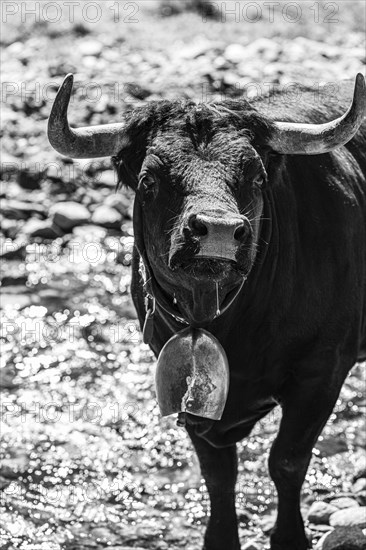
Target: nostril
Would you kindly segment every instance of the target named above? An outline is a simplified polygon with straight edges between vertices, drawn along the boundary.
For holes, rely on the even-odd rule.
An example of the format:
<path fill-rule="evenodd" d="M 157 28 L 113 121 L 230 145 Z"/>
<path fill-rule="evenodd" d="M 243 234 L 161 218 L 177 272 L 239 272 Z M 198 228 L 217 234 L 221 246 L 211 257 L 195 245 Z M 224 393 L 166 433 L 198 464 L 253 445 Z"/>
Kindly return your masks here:
<path fill-rule="evenodd" d="M 238 241 L 243 241 L 246 237 L 248 233 L 246 225 L 243 223 L 236 228 L 234 232 L 234 239 Z"/>
<path fill-rule="evenodd" d="M 207 235 L 208 231 L 208 229 L 204 222 L 200 220 L 198 216 L 193 214 L 189 217 L 188 224 L 189 228 L 192 230 L 193 234 L 199 236 L 203 236 Z"/>

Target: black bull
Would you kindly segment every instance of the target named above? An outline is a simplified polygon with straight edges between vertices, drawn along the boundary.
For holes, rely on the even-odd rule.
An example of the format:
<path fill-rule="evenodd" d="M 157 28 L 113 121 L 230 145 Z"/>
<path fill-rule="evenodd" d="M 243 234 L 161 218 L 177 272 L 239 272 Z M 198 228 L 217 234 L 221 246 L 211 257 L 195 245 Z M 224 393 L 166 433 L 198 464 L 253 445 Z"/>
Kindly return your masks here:
<path fill-rule="evenodd" d="M 247 104 L 227 101 L 220 104 L 197 106 L 191 103 L 157 102 L 134 112 L 128 119 L 114 159 L 121 181 L 137 191 L 134 222 L 136 238 L 132 275 L 132 294 L 142 327 L 153 299 L 156 309 L 146 328 L 152 349 L 157 356 L 168 339 L 188 324 L 205 328 L 220 341 L 228 357 L 230 373 L 229 396 L 220 422 L 186 414 L 186 426 L 198 455 L 211 500 L 211 515 L 205 535 L 205 550 L 236 550 L 240 549 L 235 508 L 235 489 L 237 470 L 236 442 L 249 435 L 255 423 L 279 404 L 283 410 L 279 432 L 270 452 L 269 471 L 278 491 L 278 519 L 271 535 L 271 550 L 304 550 L 309 547 L 300 512 L 300 493 L 314 445 L 335 404 L 345 377 L 355 362 L 366 355 L 366 125 L 359 123 L 351 140 L 310 151 L 305 146 L 303 155 L 297 146 L 293 154 L 274 139 L 268 147 L 268 135 L 274 130 L 266 118 L 318 125 L 343 114 L 350 88 L 340 86 L 338 100 L 314 103 L 314 92 L 302 88 L 301 102 L 288 106 L 281 93 Z M 57 131 L 54 135 L 61 143 L 57 150 L 72 156 Z M 82 148 L 75 156 L 86 156 Z M 199 257 L 202 250 L 212 251 Z M 51 114 L 50 124 L 57 124 Z M 216 235 L 221 248 L 213 241 Z"/>

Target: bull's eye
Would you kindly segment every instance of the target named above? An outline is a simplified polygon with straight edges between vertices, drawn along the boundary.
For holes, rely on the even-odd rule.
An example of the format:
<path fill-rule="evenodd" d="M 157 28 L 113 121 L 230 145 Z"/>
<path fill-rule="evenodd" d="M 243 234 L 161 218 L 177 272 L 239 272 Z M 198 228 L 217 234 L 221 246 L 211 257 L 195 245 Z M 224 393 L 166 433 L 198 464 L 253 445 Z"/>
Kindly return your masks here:
<path fill-rule="evenodd" d="M 154 192 L 152 191 L 156 190 L 157 184 L 156 178 L 152 174 L 148 173 L 144 173 L 140 178 L 139 184 L 139 188 L 142 190 L 149 192 Z"/>
<path fill-rule="evenodd" d="M 253 181 L 253 183 L 257 188 L 262 189 L 265 185 L 265 180 L 264 176 L 260 175 L 258 175 Z"/>

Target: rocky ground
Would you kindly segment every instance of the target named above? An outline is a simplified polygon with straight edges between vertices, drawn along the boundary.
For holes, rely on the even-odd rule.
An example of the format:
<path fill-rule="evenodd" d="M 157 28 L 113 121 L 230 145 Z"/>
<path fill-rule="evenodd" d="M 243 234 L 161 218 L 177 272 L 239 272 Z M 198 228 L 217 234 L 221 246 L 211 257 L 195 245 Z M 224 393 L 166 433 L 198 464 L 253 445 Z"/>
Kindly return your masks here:
<path fill-rule="evenodd" d="M 274 87 L 290 87 L 289 101 L 297 101 L 294 81 L 308 84 L 331 83 L 365 71 L 365 44 L 362 29 L 362 3 L 349 2 L 347 12 L 340 10 L 338 26 L 314 25 L 309 18 L 295 26 L 281 20 L 254 25 L 209 19 L 166 3 L 148 2 L 135 15 L 122 11 L 117 22 L 112 2 L 103 4 L 103 18 L 97 26 L 79 16 L 72 24 L 64 19 L 56 26 L 42 20 L 34 24 L 10 21 L 3 34 L 2 70 L 6 84 L 2 107 L 3 149 L 1 168 L 1 212 L 2 362 L 0 367 L 2 458 L 0 469 L 1 507 L 0 548 L 26 550 L 139 549 L 199 550 L 209 502 L 193 451 L 183 429 L 176 427 L 174 419 L 160 419 L 153 388 L 154 360 L 141 339 L 129 293 L 131 250 L 132 244 L 131 195 L 125 191 L 114 194 L 116 181 L 109 160 L 72 162 L 57 155 L 48 144 L 45 131 L 51 102 L 65 72 L 73 71 L 77 79 L 70 114 L 73 124 L 95 124 L 119 120 L 126 109 L 157 98 L 188 97 L 198 101 L 230 97 L 250 97 Z M 335 410 L 315 449 L 304 487 L 302 505 L 308 531 L 318 549 L 331 550 L 338 548 L 337 537 L 353 539 L 354 549 L 366 548 L 363 531 L 366 527 L 365 384 L 364 365 L 357 365 L 348 377 Z M 258 423 L 251 438 L 240 445 L 241 466 L 237 488 L 241 536 L 245 550 L 263 549 L 274 521 L 275 495 L 266 466 L 269 448 L 277 429 L 279 412 Z M 136 23 L 124 20 L 136 16 Z"/>

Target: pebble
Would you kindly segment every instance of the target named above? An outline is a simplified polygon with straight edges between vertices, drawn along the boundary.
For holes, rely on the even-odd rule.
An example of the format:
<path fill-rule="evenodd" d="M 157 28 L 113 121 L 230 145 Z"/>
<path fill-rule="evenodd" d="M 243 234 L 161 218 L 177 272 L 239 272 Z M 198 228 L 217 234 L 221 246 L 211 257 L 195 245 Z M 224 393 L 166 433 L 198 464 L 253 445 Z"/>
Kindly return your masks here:
<path fill-rule="evenodd" d="M 320 452 L 321 456 L 327 457 L 332 456 L 336 454 L 348 451 L 348 446 L 346 440 L 342 439 L 337 435 L 321 439 L 316 443 L 316 447 Z"/>
<path fill-rule="evenodd" d="M 358 458 L 355 465 L 355 472 L 356 472 L 353 479 L 355 481 L 360 478 L 366 478 L 366 454 L 362 453 Z"/>
<path fill-rule="evenodd" d="M 356 494 L 363 492 L 361 491 L 366 491 L 366 478 L 362 478 L 364 477 L 357 479 L 356 481 L 352 486 L 352 492 Z"/>
<path fill-rule="evenodd" d="M 357 527 L 339 527 L 321 539 L 316 547 L 316 550 L 366 550 L 366 538 L 361 529 Z"/>
<path fill-rule="evenodd" d="M 23 309 L 33 304 L 34 298 L 28 294 L 20 293 L 18 289 L 15 294 L 13 289 L 18 287 L 8 288 L 6 289 L 6 293 L 2 290 L 1 301 L 2 308 L 5 308 L 7 306 L 18 309 Z M 12 380 L 15 377 L 8 374 L 9 373 L 4 373 L 4 367 L 0 372 L 0 387 L 14 387 Z M 11 292 L 8 291 L 11 290 Z"/>
<path fill-rule="evenodd" d="M 109 543 L 112 542 L 116 542 L 117 535 L 116 535 L 106 527 L 97 527 L 91 530 L 91 536 L 92 534 L 94 540 L 105 541 Z"/>
<path fill-rule="evenodd" d="M 41 205 L 30 202 L 23 201 L 12 199 L 8 200 L 2 200 L 2 214 L 6 217 L 13 219 L 26 219 L 35 214 L 36 214 L 42 217 L 46 217 L 46 213 L 45 208 Z"/>
<path fill-rule="evenodd" d="M 330 516 L 337 511 L 336 506 L 327 503 L 322 501 L 315 501 L 311 506 L 309 510 L 308 517 L 308 521 L 314 524 L 328 524 Z"/>
<path fill-rule="evenodd" d="M 34 238 L 39 237 L 45 239 L 55 239 L 59 237 L 63 236 L 63 231 L 59 227 L 52 223 L 51 219 L 44 220 L 40 220 L 32 218 L 26 222 L 22 228 L 21 233 L 22 234 L 28 237 Z"/>
<path fill-rule="evenodd" d="M 1 286 L 3 287 L 12 286 L 25 285 L 27 282 L 28 278 L 28 274 L 19 272 L 11 271 L 7 273 L 2 272 L 0 276 Z"/>
<path fill-rule="evenodd" d="M 97 225 L 88 224 L 86 225 L 81 225 L 74 228 L 72 233 L 76 238 L 80 238 L 81 240 L 90 241 L 100 241 L 105 238 L 107 234 L 107 230 Z"/>
<path fill-rule="evenodd" d="M 47 168 L 47 173 L 46 171 L 47 178 L 51 180 L 53 182 L 62 182 L 63 180 L 63 175 L 61 165 L 57 165 L 56 163 L 52 163 Z"/>
<path fill-rule="evenodd" d="M 17 175 L 17 181 L 20 186 L 25 189 L 31 189 L 29 190 L 39 189 L 41 185 L 40 185 L 45 175 L 45 171 L 39 168 L 39 169 L 32 170 L 25 168 L 18 170 Z"/>
<path fill-rule="evenodd" d="M 242 59 L 247 57 L 246 49 L 243 45 L 239 44 L 231 44 L 226 47 L 224 54 L 224 57 L 230 62 L 236 64 L 241 63 Z"/>
<path fill-rule="evenodd" d="M 104 205 L 116 209 L 124 218 L 128 213 L 129 209 L 131 205 L 131 200 L 122 193 L 110 195 L 104 202 Z"/>
<path fill-rule="evenodd" d="M 93 214 L 91 219 L 92 223 L 103 226 L 107 228 L 120 229 L 121 224 L 123 219 L 121 213 L 114 208 L 104 205 L 103 205 L 96 208 Z"/>
<path fill-rule="evenodd" d="M 0 256 L 2 259 L 13 260 L 15 259 L 24 260 L 26 256 L 26 248 L 24 243 L 20 242 L 13 241 L 8 239 L 1 243 L 0 252 Z"/>
<path fill-rule="evenodd" d="M 91 39 L 83 39 L 78 42 L 78 49 L 81 55 L 84 56 L 99 56 L 102 52 L 103 48 L 103 44 L 99 41 Z"/>
<path fill-rule="evenodd" d="M 11 458 L 7 458 L 2 460 L 0 468 L 0 475 L 5 478 L 11 479 L 15 479 L 27 471 L 29 464 L 30 460 L 28 455 L 24 454 L 19 454 L 19 455 Z"/>
<path fill-rule="evenodd" d="M 9 486 L 11 484 L 11 480 L 5 478 L 1 476 L 0 477 L 0 490 L 2 490 Z"/>
<path fill-rule="evenodd" d="M 362 528 L 366 528 L 366 506 L 356 506 L 356 507 L 344 509 L 339 510 L 333 514 L 331 516 L 329 521 L 331 526 L 335 527 L 356 526 Z"/>
<path fill-rule="evenodd" d="M 125 88 L 126 93 L 135 98 L 140 100 L 144 100 L 145 99 L 151 95 L 151 91 L 146 88 L 143 87 L 136 83 L 126 83 Z"/>
<path fill-rule="evenodd" d="M 349 497 L 337 497 L 339 498 L 332 499 L 329 504 L 337 508 L 338 509 L 346 509 L 350 508 L 357 507 L 359 506 L 358 502 L 354 499 Z"/>
<path fill-rule="evenodd" d="M 0 174 L 2 176 L 6 175 L 4 174 L 9 174 L 16 173 L 18 169 L 20 162 L 18 158 L 11 155 L 5 151 L 1 153 Z"/>
<path fill-rule="evenodd" d="M 4 235 L 9 238 L 14 239 L 18 233 L 19 231 L 19 225 L 17 221 L 13 219 L 8 219 L 1 216 L 1 229 Z"/>
<path fill-rule="evenodd" d="M 96 184 L 99 186 L 103 186 L 110 187 L 114 189 L 116 187 L 117 183 L 117 175 L 115 171 L 113 170 L 106 170 L 102 172 L 101 172 L 99 176 L 100 177 L 96 179 Z"/>
<path fill-rule="evenodd" d="M 90 218 L 90 214 L 86 207 L 79 203 L 71 201 L 66 201 L 58 203 L 51 207 L 50 214 L 54 223 L 62 229 L 66 231 L 70 230 L 77 225 L 81 225 L 87 222 Z"/>
<path fill-rule="evenodd" d="M 274 515 L 264 515 L 262 519 L 261 517 L 260 524 L 261 528 L 264 534 L 266 534 L 270 533 L 274 526 L 276 521 L 276 516 Z"/>

